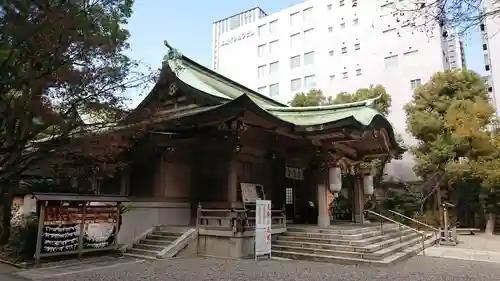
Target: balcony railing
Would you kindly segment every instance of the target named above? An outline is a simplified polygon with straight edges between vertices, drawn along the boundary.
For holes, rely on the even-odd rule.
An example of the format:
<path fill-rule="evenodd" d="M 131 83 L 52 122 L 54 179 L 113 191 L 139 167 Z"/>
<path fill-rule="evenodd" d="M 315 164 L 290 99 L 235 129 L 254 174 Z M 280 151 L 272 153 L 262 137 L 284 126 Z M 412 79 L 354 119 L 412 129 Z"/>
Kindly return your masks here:
<path fill-rule="evenodd" d="M 199 203 L 197 211 L 197 227 L 200 234 L 212 234 L 226 236 L 254 235 L 255 227 L 255 209 L 245 208 L 241 202 L 208 202 L 204 203 Z M 271 209 L 271 216 L 272 224 L 271 228 L 273 232 L 286 229 L 286 215 L 284 207 L 283 209 Z"/>

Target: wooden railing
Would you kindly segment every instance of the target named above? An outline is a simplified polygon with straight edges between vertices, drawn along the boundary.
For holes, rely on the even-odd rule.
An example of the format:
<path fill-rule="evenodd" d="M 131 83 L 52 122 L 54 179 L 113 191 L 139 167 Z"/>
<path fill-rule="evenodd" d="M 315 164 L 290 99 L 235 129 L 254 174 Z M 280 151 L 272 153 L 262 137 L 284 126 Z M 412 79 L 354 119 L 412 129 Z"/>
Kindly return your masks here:
<path fill-rule="evenodd" d="M 256 230 L 255 229 L 255 210 L 253 209 L 246 208 L 239 202 L 234 203 L 226 202 L 209 202 L 205 203 L 199 203 L 197 211 L 197 228 L 200 230 L 225 231 L 225 232 L 230 231 L 233 233 L 242 233 Z M 272 224 L 271 228 L 286 228 L 286 215 L 284 207 L 283 209 L 272 209 Z"/>

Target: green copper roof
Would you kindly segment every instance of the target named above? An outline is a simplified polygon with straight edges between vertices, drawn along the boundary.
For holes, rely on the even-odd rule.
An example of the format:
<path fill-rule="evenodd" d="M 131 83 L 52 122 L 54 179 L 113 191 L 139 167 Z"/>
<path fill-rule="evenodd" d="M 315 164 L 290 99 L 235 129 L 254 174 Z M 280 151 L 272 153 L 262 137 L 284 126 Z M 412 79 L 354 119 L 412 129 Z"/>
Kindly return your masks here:
<path fill-rule="evenodd" d="M 373 105 L 377 98 L 359 102 L 343 104 L 308 107 L 266 107 L 265 109 L 272 114 L 281 119 L 299 126 L 309 126 L 325 124 L 334 122 L 349 118 L 353 118 L 362 125 L 367 126 L 371 124 L 373 119 L 377 116 L 381 116 L 380 112 L 373 108 Z"/>
<path fill-rule="evenodd" d="M 171 48 L 167 56 L 168 57 L 167 61 L 169 68 L 173 70 L 178 78 L 183 82 L 205 93 L 224 100 L 233 100 L 244 94 L 248 95 L 254 102 L 262 106 L 269 106 L 284 107 L 288 106 L 275 100 L 265 96 L 228 78 L 217 73 L 180 54 L 177 50 Z"/>
<path fill-rule="evenodd" d="M 334 122 L 352 117 L 362 125 L 369 126 L 374 117 L 380 115 L 378 111 L 372 108 L 363 106 L 357 106 L 359 107 L 343 108 L 333 110 L 331 109 L 318 110 L 290 111 L 279 111 L 267 109 L 268 112 L 285 121 L 301 126 L 308 126 L 325 124 Z"/>

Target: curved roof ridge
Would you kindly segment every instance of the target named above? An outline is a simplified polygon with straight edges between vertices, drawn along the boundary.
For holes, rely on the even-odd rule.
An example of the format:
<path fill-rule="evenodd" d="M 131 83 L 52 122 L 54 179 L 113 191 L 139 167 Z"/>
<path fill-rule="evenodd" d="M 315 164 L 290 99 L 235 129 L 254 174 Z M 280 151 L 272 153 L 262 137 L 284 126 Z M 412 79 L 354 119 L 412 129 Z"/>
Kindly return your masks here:
<path fill-rule="evenodd" d="M 173 63 L 175 70 L 182 71 L 185 66 L 184 63 L 188 64 L 190 67 L 202 72 L 205 75 L 209 76 L 213 79 L 226 84 L 231 87 L 240 92 L 240 94 L 245 94 L 249 95 L 253 98 L 257 99 L 269 104 L 275 105 L 275 107 L 288 107 L 288 105 L 266 96 L 259 93 L 253 90 L 248 87 L 237 82 L 221 74 L 202 65 L 188 57 L 184 55 L 177 49 L 173 47 L 165 40 L 164 43 L 168 50 L 166 58 L 167 64 Z M 233 99 L 237 97 L 227 97 L 230 99 Z"/>
<path fill-rule="evenodd" d="M 374 108 L 375 102 L 381 98 L 381 95 L 374 98 L 364 100 L 356 102 L 340 104 L 324 105 L 317 106 L 299 107 L 266 107 L 266 110 L 274 111 L 289 112 L 295 112 L 299 111 L 303 112 L 312 111 L 335 110 L 342 109 L 346 109 L 356 107 L 369 107 Z"/>

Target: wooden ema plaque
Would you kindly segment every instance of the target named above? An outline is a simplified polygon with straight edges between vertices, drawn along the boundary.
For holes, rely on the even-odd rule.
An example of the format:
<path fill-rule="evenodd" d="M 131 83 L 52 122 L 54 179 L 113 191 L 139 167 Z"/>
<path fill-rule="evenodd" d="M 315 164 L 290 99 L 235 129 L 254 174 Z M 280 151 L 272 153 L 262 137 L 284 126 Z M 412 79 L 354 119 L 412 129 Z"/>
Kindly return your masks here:
<path fill-rule="evenodd" d="M 77 224 L 82 222 L 82 218 L 85 223 L 113 223 L 117 221 L 118 210 L 116 206 L 86 206 L 84 211 L 83 207 L 71 207 L 59 206 L 57 207 L 47 207 L 45 216 L 44 225 L 51 225 Z"/>

